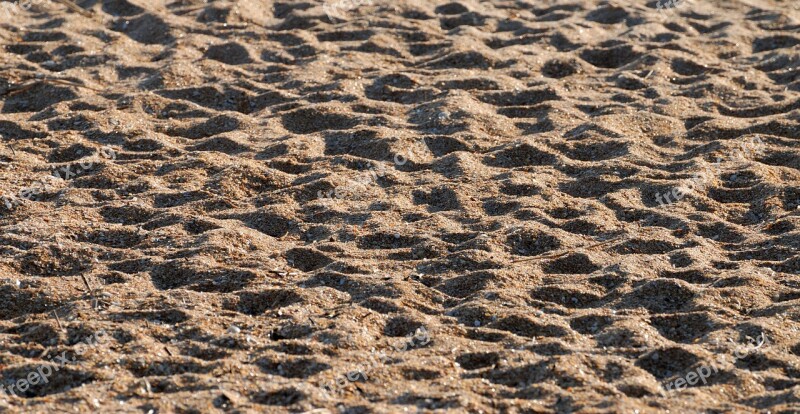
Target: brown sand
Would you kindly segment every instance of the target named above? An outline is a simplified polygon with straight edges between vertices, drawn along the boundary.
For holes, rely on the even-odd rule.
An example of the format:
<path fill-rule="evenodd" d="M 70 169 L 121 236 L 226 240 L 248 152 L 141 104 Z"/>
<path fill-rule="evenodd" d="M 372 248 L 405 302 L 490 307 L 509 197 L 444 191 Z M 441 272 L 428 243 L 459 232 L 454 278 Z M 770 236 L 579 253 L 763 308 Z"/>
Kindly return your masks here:
<path fill-rule="evenodd" d="M 44 382 L 0 400 L 0 412 L 116 412 L 579 413 L 800 412 L 800 3 L 794 0 L 694 0 L 662 13 L 654 2 L 538 1 L 374 1 L 325 9 L 320 1 L 84 0 L 71 9 L 62 2 L 42 1 L 29 11 L 0 12 L 0 194 L 12 202 L 0 206 L 0 380 L 5 385 L 25 377 L 58 354 L 76 359 Z M 728 357 L 707 380 L 678 391 L 666 391 L 667 384 L 714 363 L 720 355 Z M 359 368 L 368 376 L 325 395 L 320 386 Z M 762 334 L 767 343 L 738 360 L 732 357 L 736 347 Z M 656 198 L 691 185 L 696 189 L 662 206 Z M 392 349 L 423 328 L 429 337 L 402 350 Z M 79 350 L 79 341 L 103 330 L 109 339 Z M 66 180 L 45 177 L 67 166 L 72 171 Z M 11 196 L 31 187 L 27 200 Z"/>

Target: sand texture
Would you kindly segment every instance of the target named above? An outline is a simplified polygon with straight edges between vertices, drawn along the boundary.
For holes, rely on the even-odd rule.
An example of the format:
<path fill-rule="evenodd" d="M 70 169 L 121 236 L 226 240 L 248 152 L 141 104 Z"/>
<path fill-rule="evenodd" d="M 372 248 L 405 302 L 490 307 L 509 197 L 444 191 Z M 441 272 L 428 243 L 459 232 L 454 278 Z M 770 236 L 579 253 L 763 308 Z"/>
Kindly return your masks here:
<path fill-rule="evenodd" d="M 795 0 L 688 0 L 663 7 L 655 1 L 619 1 L 237 0 L 38 0 L 28 10 L 9 2 L 0 3 L 0 384 L 0 412 L 19 413 L 645 413 L 800 413 L 800 3 Z"/>

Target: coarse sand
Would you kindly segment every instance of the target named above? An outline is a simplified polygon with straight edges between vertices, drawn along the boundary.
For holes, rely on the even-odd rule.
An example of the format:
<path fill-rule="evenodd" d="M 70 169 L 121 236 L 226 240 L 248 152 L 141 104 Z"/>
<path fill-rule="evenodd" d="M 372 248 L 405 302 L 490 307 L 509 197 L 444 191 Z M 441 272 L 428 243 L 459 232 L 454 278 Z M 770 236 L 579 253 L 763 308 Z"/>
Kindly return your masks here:
<path fill-rule="evenodd" d="M 800 413 L 800 3 L 796 0 L 571 1 L 291 0 L 35 0 L 0 5 L 0 412 L 19 413 L 773 413 Z"/>

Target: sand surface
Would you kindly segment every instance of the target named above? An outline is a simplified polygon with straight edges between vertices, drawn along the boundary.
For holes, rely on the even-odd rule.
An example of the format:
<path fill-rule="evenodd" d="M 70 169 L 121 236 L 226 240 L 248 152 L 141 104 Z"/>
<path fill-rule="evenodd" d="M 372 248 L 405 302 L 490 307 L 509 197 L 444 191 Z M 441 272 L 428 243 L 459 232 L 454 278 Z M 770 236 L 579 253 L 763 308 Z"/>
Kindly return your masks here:
<path fill-rule="evenodd" d="M 799 413 L 800 404 L 800 4 L 795 0 L 692 0 L 661 8 L 655 1 L 315 1 L 84 0 L 76 2 L 38 0 L 28 10 L 4 1 L 0 7 L 0 376 L 0 412 L 274 413 Z"/>

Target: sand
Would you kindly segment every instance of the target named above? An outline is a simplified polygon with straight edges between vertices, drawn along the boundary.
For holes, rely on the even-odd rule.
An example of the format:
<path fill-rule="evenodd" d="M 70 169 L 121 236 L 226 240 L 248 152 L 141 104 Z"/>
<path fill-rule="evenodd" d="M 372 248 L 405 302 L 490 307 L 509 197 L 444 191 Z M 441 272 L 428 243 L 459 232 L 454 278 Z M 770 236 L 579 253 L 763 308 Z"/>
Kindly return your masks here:
<path fill-rule="evenodd" d="M 40 0 L 29 7 L 0 3 L 0 383 L 0 412 L 273 413 L 798 413 L 800 409 L 800 3 L 787 0 L 694 0 L 677 3 L 570 1 L 310 1 L 86 0 L 76 2 Z"/>

